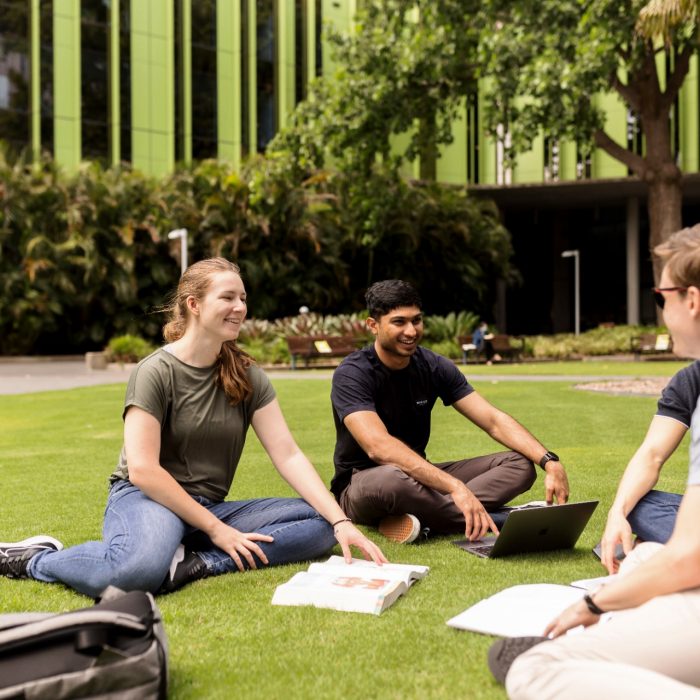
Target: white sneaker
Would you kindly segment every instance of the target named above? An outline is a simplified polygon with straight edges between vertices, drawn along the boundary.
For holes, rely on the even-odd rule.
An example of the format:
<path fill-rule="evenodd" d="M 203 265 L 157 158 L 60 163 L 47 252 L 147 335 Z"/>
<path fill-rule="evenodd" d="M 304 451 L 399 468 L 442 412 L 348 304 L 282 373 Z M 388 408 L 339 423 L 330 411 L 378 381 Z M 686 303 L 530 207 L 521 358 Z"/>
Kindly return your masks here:
<path fill-rule="evenodd" d="M 379 532 L 387 538 L 395 542 L 405 544 L 415 541 L 419 536 L 421 529 L 421 524 L 417 517 L 411 514 L 405 514 L 397 516 L 387 516 L 380 521 L 378 527 Z"/>

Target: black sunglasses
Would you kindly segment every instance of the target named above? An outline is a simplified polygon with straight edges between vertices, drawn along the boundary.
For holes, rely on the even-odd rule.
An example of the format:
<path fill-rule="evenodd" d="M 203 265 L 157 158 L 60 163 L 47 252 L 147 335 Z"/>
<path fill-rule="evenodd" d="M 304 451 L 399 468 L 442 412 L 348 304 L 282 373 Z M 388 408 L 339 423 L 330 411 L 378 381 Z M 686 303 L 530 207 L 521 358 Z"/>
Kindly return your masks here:
<path fill-rule="evenodd" d="M 661 309 L 663 309 L 665 305 L 665 297 L 662 292 L 686 292 L 689 287 L 677 286 L 672 287 L 658 288 L 659 287 L 652 288 L 654 299 L 657 305 Z"/>

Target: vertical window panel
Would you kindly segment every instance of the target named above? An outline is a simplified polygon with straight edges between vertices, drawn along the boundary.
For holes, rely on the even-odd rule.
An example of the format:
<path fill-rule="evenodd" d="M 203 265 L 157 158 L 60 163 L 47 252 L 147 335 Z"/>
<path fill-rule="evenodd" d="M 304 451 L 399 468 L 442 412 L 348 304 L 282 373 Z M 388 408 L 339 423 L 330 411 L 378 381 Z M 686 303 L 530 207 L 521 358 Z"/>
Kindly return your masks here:
<path fill-rule="evenodd" d="M 29 4 L 24 0 L 0 0 L 0 61 L 0 139 L 7 143 L 10 153 L 16 157 L 30 145 L 30 117 L 29 113 L 30 87 Z"/>
<path fill-rule="evenodd" d="M 257 146 L 258 152 L 263 152 L 274 136 L 277 128 L 276 109 L 276 52 L 275 29 L 275 0 L 260 0 L 256 7 L 257 33 Z"/>
<path fill-rule="evenodd" d="M 108 67 L 109 45 L 109 0 L 81 0 L 81 129 L 82 155 L 84 159 L 97 160 L 107 166 L 109 155 L 109 82 Z"/>
<path fill-rule="evenodd" d="M 295 103 L 297 104 L 306 98 L 308 78 L 307 47 L 308 42 L 307 21 L 307 0 L 295 0 L 295 48 L 294 52 L 295 60 Z"/>
<path fill-rule="evenodd" d="M 241 59 L 240 64 L 241 120 L 241 160 L 245 159 L 250 154 L 250 133 L 249 129 L 250 109 L 249 92 L 250 88 L 249 79 L 249 57 L 250 45 L 248 33 L 249 16 L 248 13 L 248 0 L 240 0 L 240 15 L 241 19 L 240 32 Z"/>
<path fill-rule="evenodd" d="M 40 5 L 40 99 L 41 148 L 43 152 L 53 155 L 54 147 L 54 85 L 53 76 L 54 70 L 53 47 L 53 0 L 41 0 Z"/>
<path fill-rule="evenodd" d="M 183 5 L 182 0 L 175 0 L 174 7 L 174 28 L 175 32 L 174 53 L 175 78 L 174 83 L 175 121 L 175 162 L 181 162 L 185 160 L 185 118 L 184 113 L 185 109 L 184 98 L 184 44 Z"/>
<path fill-rule="evenodd" d="M 217 113 L 217 59 L 216 4 L 215 0 L 195 0 L 192 4 L 192 157 L 197 159 L 217 157 L 218 146 Z"/>
<path fill-rule="evenodd" d="M 130 0 L 119 0 L 119 42 L 120 46 L 119 53 L 120 67 L 120 122 L 121 136 L 120 140 L 121 150 L 120 159 L 124 162 L 130 162 L 132 157 L 131 150 L 131 35 L 130 8 Z"/>

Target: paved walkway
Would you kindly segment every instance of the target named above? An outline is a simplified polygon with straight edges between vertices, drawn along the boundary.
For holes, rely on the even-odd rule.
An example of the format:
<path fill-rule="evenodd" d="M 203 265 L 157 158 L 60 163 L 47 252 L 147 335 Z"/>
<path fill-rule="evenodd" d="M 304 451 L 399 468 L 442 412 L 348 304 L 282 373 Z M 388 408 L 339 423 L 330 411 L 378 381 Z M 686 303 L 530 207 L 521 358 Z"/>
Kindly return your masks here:
<path fill-rule="evenodd" d="M 83 359 L 68 359 L 52 360 L 28 358 L 0 358 L 0 395 L 19 394 L 109 384 L 126 383 L 133 366 L 110 365 L 107 370 L 91 370 L 87 368 Z M 489 374 L 487 375 L 475 375 L 469 378 L 472 383 L 510 381 L 543 382 L 559 381 L 564 382 L 585 382 L 627 380 L 631 377 L 620 375 L 605 376 L 583 375 L 508 375 Z M 331 379 L 332 370 L 296 370 L 271 369 L 266 372 L 271 379 Z"/>

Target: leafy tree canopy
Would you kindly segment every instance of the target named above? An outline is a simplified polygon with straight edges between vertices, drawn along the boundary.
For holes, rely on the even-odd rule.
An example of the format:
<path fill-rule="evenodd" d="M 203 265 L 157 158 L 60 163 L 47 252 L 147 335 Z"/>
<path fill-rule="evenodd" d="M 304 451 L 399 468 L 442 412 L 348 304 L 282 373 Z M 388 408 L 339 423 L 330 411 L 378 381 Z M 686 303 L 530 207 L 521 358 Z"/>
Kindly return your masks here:
<path fill-rule="evenodd" d="M 597 146 L 622 163 L 647 184 L 652 247 L 681 226 L 681 174 L 671 142 L 669 120 L 679 90 L 688 72 L 690 59 L 698 46 L 697 2 L 679 0 L 627 0 L 367 0 L 358 16 L 356 27 L 350 35 L 334 37 L 338 70 L 317 83 L 309 101 L 299 109 L 290 129 L 280 135 L 272 147 L 293 153 L 297 169 L 318 168 L 328 154 L 339 167 L 368 174 L 377 160 L 397 169 L 404 158 L 412 159 L 451 139 L 450 126 L 460 100 L 474 91 L 479 78 L 490 134 L 508 133 L 513 154 L 527 149 L 538 134 L 574 142 L 583 154 Z M 636 117 L 646 142 L 641 154 L 614 140 L 606 131 L 605 115 L 592 99 L 594 95 L 615 92 Z M 402 150 L 396 136 L 409 134 Z"/>

